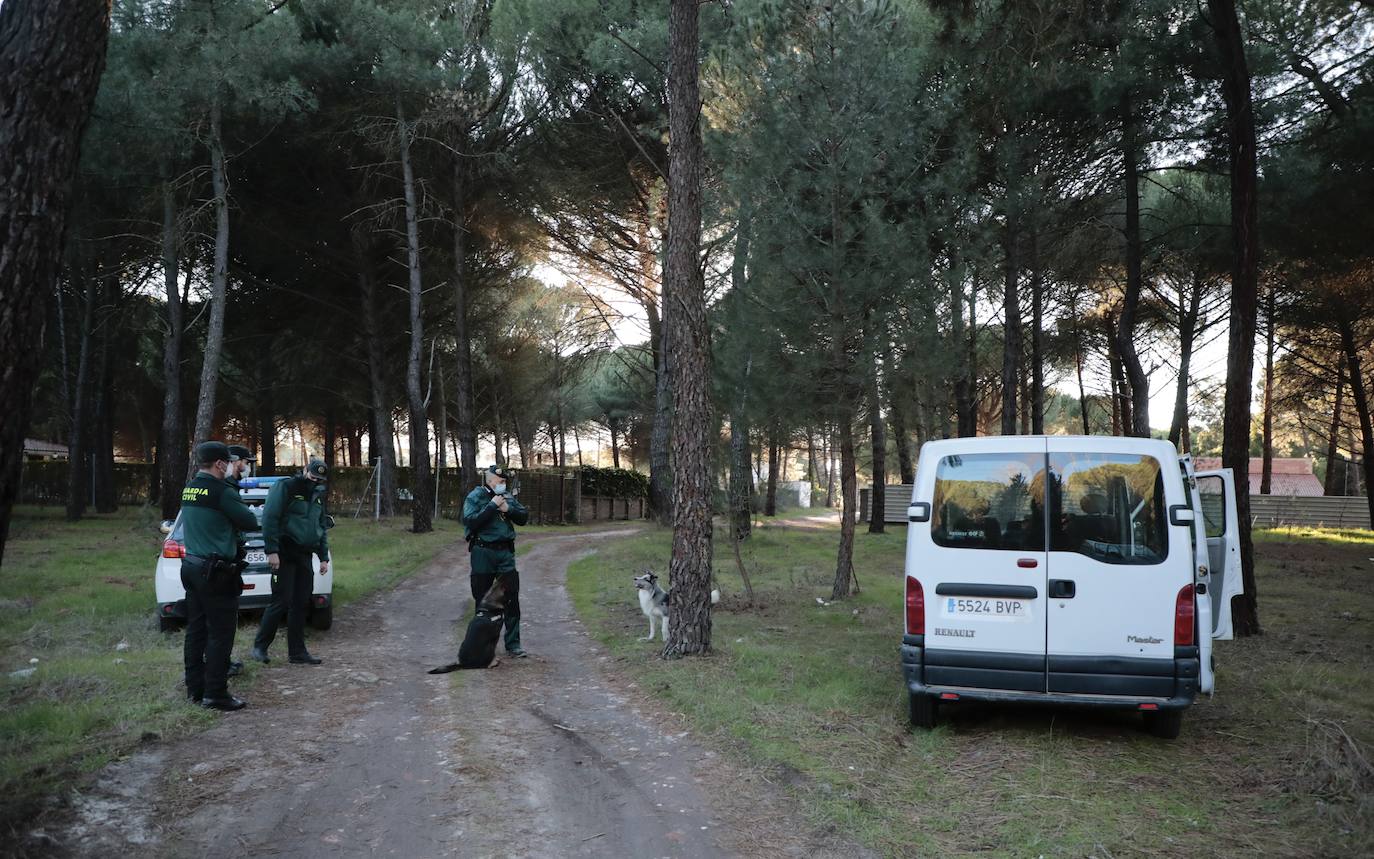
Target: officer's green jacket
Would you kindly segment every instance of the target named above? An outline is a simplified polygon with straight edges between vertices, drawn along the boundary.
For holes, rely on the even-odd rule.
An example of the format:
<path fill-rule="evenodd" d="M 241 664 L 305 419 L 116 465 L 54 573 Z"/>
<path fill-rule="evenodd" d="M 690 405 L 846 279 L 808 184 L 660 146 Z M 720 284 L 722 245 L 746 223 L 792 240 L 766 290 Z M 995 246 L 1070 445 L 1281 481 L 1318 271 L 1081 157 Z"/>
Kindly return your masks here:
<path fill-rule="evenodd" d="M 493 500 L 495 496 L 489 487 L 481 485 L 472 490 L 465 499 L 462 519 L 467 537 L 486 542 L 494 542 L 514 540 L 515 532 L 513 525 L 525 525 L 528 521 L 528 511 L 514 496 L 506 495 L 508 510 L 503 514 L 499 512 Z"/>
<path fill-rule="evenodd" d="M 183 490 L 181 510 L 186 553 L 202 557 L 217 556 L 223 559 L 233 559 L 238 551 L 238 532 L 256 530 L 258 523 L 253 513 L 241 499 L 236 487 L 205 472 L 199 472 Z"/>
<path fill-rule="evenodd" d="M 269 554 L 279 553 L 284 545 L 314 552 L 322 562 L 329 560 L 324 492 L 325 487 L 301 476 L 275 482 L 269 491 L 264 507 L 263 528 L 265 551 Z"/>

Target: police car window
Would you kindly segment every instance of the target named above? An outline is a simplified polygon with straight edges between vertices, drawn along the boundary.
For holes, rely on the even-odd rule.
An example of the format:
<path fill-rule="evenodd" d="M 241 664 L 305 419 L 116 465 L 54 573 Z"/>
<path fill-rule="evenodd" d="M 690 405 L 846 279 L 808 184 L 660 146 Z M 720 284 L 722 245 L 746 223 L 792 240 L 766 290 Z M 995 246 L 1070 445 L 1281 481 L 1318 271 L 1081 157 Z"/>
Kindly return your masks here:
<path fill-rule="evenodd" d="M 1109 453 L 1051 453 L 1050 458 L 1051 550 L 1078 553 L 1108 564 L 1133 565 L 1159 564 L 1167 557 L 1167 531 L 1162 469 L 1158 460 L 1149 456 Z"/>
<path fill-rule="evenodd" d="M 1224 536 L 1226 531 L 1224 496 L 1224 484 L 1221 478 L 1216 476 L 1206 476 L 1197 478 L 1198 495 L 1202 508 L 1207 538 Z"/>
<path fill-rule="evenodd" d="M 1044 520 L 1043 511 L 1045 459 L 1043 454 L 1027 453 L 973 454 L 943 457 L 938 465 L 931 517 L 931 536 L 936 545 L 954 548 L 1023 550 L 1044 550 Z"/>

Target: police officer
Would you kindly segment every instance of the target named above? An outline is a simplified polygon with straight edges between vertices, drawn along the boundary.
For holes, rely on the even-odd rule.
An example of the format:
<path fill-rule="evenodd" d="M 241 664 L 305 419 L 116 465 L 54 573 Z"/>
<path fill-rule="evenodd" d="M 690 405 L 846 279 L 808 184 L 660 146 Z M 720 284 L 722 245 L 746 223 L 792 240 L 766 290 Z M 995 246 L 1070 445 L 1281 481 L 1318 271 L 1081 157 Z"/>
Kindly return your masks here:
<path fill-rule="evenodd" d="M 251 656 L 262 663 L 270 662 L 267 651 L 274 638 L 283 615 L 287 618 L 288 659 L 290 663 L 316 665 L 324 661 L 307 652 L 304 634 L 305 617 L 313 589 L 312 553 L 319 557 L 321 576 L 329 570 L 328 521 L 324 501 L 328 468 L 323 460 L 311 459 L 301 475 L 277 482 L 271 488 L 265 503 L 263 519 L 264 540 L 269 566 L 274 570 L 272 603 L 263 615 Z"/>
<path fill-rule="evenodd" d="M 471 589 L 475 605 L 479 605 L 488 590 L 499 576 L 505 585 L 504 643 L 506 651 L 514 657 L 527 657 L 520 643 L 520 610 L 518 598 L 519 582 L 514 553 L 515 525 L 526 525 L 529 512 L 507 490 L 508 471 L 500 465 L 491 465 L 485 470 L 483 483 L 473 489 L 465 499 L 462 518 L 471 558 Z"/>
<path fill-rule="evenodd" d="M 241 568 L 236 560 L 240 545 L 239 532 L 257 528 L 257 520 L 225 478 L 237 468 L 237 460 L 224 443 L 208 440 L 195 448 L 199 470 L 182 492 L 181 516 L 184 524 L 186 553 L 182 559 L 181 577 L 186 593 L 187 622 L 184 647 L 184 675 L 188 698 L 212 709 L 231 711 L 244 708 L 245 702 L 228 694 L 227 677 L 238 612 L 238 600 L 242 585 Z"/>

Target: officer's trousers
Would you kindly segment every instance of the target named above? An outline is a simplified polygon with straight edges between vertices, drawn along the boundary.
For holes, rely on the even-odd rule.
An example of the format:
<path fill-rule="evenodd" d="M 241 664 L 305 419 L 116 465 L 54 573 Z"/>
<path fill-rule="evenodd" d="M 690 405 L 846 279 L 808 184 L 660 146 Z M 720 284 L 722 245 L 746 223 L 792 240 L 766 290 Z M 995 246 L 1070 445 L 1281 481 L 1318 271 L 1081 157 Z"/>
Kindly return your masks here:
<path fill-rule="evenodd" d="M 279 553 L 280 565 L 273 577 L 272 602 L 264 612 L 254 643 L 255 648 L 265 652 L 274 639 L 282 618 L 287 619 L 287 639 L 288 659 L 307 656 L 304 629 L 313 587 L 312 553 L 308 552 L 285 550 Z"/>
<path fill-rule="evenodd" d="M 228 697 L 227 677 L 238 615 L 238 594 L 226 595 L 222 589 L 211 588 L 208 566 L 182 561 L 181 578 L 186 592 L 185 603 L 188 617 L 184 645 L 184 677 L 188 695 L 191 699 Z"/>

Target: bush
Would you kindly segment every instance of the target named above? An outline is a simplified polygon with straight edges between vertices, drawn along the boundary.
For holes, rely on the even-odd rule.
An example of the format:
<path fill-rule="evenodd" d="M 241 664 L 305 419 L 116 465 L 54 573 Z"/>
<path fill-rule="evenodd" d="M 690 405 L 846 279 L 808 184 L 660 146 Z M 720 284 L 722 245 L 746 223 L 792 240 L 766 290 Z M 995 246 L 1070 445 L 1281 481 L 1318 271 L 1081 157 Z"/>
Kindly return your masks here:
<path fill-rule="evenodd" d="M 583 496 L 628 497 L 632 498 L 647 497 L 649 485 L 648 475 L 628 469 L 602 468 L 583 466 L 577 470 L 581 483 L 581 492 Z"/>

